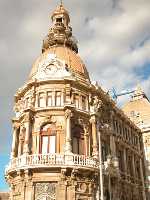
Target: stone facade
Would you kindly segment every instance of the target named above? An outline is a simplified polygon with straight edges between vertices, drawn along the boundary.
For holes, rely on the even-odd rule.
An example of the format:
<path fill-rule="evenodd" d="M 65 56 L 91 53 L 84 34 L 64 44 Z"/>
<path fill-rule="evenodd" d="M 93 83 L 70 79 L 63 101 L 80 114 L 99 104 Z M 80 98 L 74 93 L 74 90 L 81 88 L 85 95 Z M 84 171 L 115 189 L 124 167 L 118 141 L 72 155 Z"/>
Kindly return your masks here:
<path fill-rule="evenodd" d="M 135 91 L 129 102 L 126 103 L 123 107 L 123 109 L 126 115 L 141 129 L 143 137 L 144 148 L 145 152 L 146 168 L 146 178 L 147 176 L 146 187 L 147 188 L 149 195 L 149 199 L 150 197 L 150 101 L 140 87 L 138 86 Z"/>
<path fill-rule="evenodd" d="M 69 24 L 70 20 L 69 15 L 62 4 L 52 13 L 52 19 L 53 25 L 43 43 L 42 54 L 33 65 L 29 78 L 25 85 L 16 92 L 15 99 L 15 104 L 14 109 L 17 115 L 12 119 L 13 129 L 13 136 L 11 157 L 10 162 L 6 170 L 6 179 L 11 188 L 10 200 L 81 200 L 95 200 L 101 198 L 103 200 L 146 200 L 145 187 L 143 149 L 142 135 L 140 129 L 131 122 L 121 110 L 117 108 L 115 104 L 107 94 L 96 84 L 92 84 L 85 66 L 79 56 L 76 42 L 72 36 L 72 30 Z"/>
<path fill-rule="evenodd" d="M 0 192 L 0 200 L 9 200 L 9 192 Z"/>

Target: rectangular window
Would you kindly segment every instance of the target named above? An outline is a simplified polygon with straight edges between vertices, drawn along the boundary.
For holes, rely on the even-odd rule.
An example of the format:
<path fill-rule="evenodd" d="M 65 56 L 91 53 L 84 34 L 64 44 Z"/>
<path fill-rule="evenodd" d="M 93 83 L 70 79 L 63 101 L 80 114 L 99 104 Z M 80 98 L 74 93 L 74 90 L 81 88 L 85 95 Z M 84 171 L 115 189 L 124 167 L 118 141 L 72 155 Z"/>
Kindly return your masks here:
<path fill-rule="evenodd" d="M 124 171 L 124 166 L 123 155 L 123 151 L 119 150 L 118 151 L 118 155 L 119 167 L 120 171 Z"/>
<path fill-rule="evenodd" d="M 107 150 L 107 146 L 105 142 L 103 142 L 101 147 L 102 155 L 102 160 L 103 162 L 107 160 L 107 156 L 108 154 Z"/>
<path fill-rule="evenodd" d="M 47 106 L 50 107 L 53 105 L 52 96 L 52 92 L 47 92 Z"/>
<path fill-rule="evenodd" d="M 44 96 L 44 92 L 40 93 L 39 94 L 39 107 L 45 107 L 45 101 Z"/>
<path fill-rule="evenodd" d="M 55 153 L 56 151 L 56 136 L 50 136 L 50 140 L 49 149 L 49 153 Z"/>
<path fill-rule="evenodd" d="M 79 141 L 79 153 L 80 155 L 84 155 L 84 148 L 85 150 L 84 143 L 84 139 L 80 138 Z"/>
<path fill-rule="evenodd" d="M 86 97 L 84 96 L 82 96 L 82 109 L 85 110 L 86 110 Z"/>
<path fill-rule="evenodd" d="M 53 153 L 51 154 L 56 153 L 56 136 L 42 136 L 42 149 L 41 147 L 42 152 L 40 153 L 44 154 L 51 153 Z"/>
<path fill-rule="evenodd" d="M 62 23 L 60 22 L 62 22 L 62 18 L 60 17 L 61 18 L 56 18 L 56 22 Z"/>
<path fill-rule="evenodd" d="M 42 139 L 42 154 L 47 154 L 48 152 L 48 136 L 43 136 Z"/>
<path fill-rule="evenodd" d="M 79 108 L 79 95 L 77 94 L 75 94 L 75 104 L 76 108 Z"/>
<path fill-rule="evenodd" d="M 61 106 L 61 93 L 62 92 L 58 91 L 56 93 L 56 106 Z"/>

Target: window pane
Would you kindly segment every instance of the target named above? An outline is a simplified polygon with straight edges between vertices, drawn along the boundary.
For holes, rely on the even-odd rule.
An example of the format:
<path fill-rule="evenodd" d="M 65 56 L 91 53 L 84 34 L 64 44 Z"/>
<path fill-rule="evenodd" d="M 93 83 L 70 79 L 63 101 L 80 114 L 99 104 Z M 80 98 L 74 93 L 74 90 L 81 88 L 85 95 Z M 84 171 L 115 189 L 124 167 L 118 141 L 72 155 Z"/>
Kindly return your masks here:
<path fill-rule="evenodd" d="M 79 139 L 79 153 L 80 155 L 84 155 L 84 140 L 83 139 Z"/>
<path fill-rule="evenodd" d="M 82 96 L 82 109 L 85 110 L 86 110 L 86 97 Z"/>
<path fill-rule="evenodd" d="M 55 153 L 56 151 L 55 152 L 56 146 L 56 136 L 50 136 L 50 140 L 49 149 L 49 153 Z"/>
<path fill-rule="evenodd" d="M 47 153 L 48 147 L 48 136 L 43 136 L 42 139 L 42 154 L 47 154 L 48 152 Z"/>
<path fill-rule="evenodd" d="M 79 146 L 78 148 L 78 140 L 75 136 L 73 139 L 73 153 L 78 154 L 79 153 L 78 150 Z"/>
<path fill-rule="evenodd" d="M 39 107 L 45 107 L 45 104 L 44 93 L 40 93 L 39 96 Z"/>
<path fill-rule="evenodd" d="M 75 104 L 76 108 L 79 108 L 79 95 L 75 95 Z"/>
<path fill-rule="evenodd" d="M 56 92 L 56 106 L 61 106 L 61 92 Z"/>
<path fill-rule="evenodd" d="M 52 106 L 52 92 L 48 92 L 47 95 L 47 106 Z"/>

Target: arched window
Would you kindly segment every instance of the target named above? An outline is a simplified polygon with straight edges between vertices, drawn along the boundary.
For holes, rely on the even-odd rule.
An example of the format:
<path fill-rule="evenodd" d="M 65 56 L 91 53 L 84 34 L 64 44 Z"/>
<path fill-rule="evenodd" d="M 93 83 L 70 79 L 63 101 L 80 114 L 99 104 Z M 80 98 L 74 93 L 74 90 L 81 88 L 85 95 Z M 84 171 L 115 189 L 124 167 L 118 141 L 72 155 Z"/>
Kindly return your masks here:
<path fill-rule="evenodd" d="M 73 153 L 83 155 L 85 154 L 85 146 L 84 135 L 84 131 L 82 127 L 78 125 L 74 127 L 72 131 L 73 137 Z"/>
<path fill-rule="evenodd" d="M 41 130 L 41 137 L 40 148 L 40 152 L 41 154 L 56 153 L 56 128 L 55 124 L 48 124 L 44 126 L 43 126 Z"/>

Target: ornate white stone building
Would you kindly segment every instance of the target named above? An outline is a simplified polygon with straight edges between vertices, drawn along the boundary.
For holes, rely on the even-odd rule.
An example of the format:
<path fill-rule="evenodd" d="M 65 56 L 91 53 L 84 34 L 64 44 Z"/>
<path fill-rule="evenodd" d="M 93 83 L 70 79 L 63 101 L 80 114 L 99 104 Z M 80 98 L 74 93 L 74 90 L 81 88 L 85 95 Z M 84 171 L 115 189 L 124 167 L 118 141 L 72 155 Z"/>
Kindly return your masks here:
<path fill-rule="evenodd" d="M 16 92 L 15 99 L 15 110 L 16 116 L 12 119 L 13 129 L 13 136 L 11 158 L 6 170 L 6 179 L 9 184 L 11 189 L 10 196 L 10 200 L 94 200 L 98 199 L 105 200 L 146 200 L 142 135 L 140 129 L 131 122 L 126 116 L 115 104 L 107 94 L 96 84 L 92 85 L 86 68 L 78 53 L 78 49 L 76 41 L 72 36 L 72 29 L 69 24 L 70 18 L 68 12 L 61 3 L 52 14 L 52 25 L 47 36 L 43 42 L 42 53 L 38 58 L 33 65 L 28 79 L 25 85 Z"/>
<path fill-rule="evenodd" d="M 123 110 L 128 117 L 141 129 L 143 137 L 144 148 L 145 152 L 146 174 L 147 179 L 146 186 L 147 189 L 149 194 L 149 199 L 150 197 L 150 102 L 148 98 L 139 85 L 136 89 L 129 102 L 126 102 L 124 106 L 123 105 Z"/>

